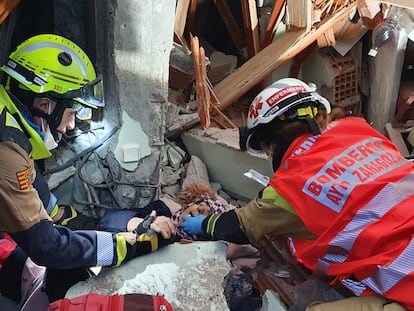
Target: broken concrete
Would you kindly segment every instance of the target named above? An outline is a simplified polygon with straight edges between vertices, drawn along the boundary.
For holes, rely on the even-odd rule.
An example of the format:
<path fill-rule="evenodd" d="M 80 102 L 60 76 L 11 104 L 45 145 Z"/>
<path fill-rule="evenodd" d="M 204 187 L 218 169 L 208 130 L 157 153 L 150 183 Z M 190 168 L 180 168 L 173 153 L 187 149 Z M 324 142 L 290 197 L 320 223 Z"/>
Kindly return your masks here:
<path fill-rule="evenodd" d="M 241 152 L 238 146 L 239 142 L 238 129 L 228 129 L 224 130 L 216 128 L 208 128 L 206 131 L 199 128 L 194 128 L 182 134 L 182 139 L 187 149 L 190 154 L 199 157 L 206 166 L 208 170 L 208 174 L 212 182 L 220 183 L 224 190 L 240 198 L 249 199 L 256 197 L 258 192 L 262 189 L 262 185 L 247 178 L 243 174 L 252 168 L 264 175 L 269 176 L 273 175 L 271 164 L 264 156 L 254 156 L 246 152 Z"/>
<path fill-rule="evenodd" d="M 226 255 L 226 245 L 222 242 L 194 242 L 189 244 L 173 244 L 162 248 L 154 253 L 136 258 L 117 268 L 104 268 L 97 276 L 75 285 L 68 291 L 66 297 L 73 297 L 91 292 L 102 294 L 114 294 L 141 293 L 154 295 L 162 293 L 172 305 L 175 311 L 222 311 L 229 310 L 224 294 L 223 283 L 224 277 L 230 272 L 230 266 L 227 262 Z"/>
<path fill-rule="evenodd" d="M 111 171 L 117 171 L 116 179 L 123 184 L 118 185 L 117 195 L 120 202 L 126 202 L 122 208 L 142 207 L 148 204 L 158 190 L 160 171 L 161 166 L 159 162 L 163 155 L 165 121 L 168 105 L 168 70 L 171 50 L 173 43 L 173 35 L 175 12 L 175 0 L 168 0 L 158 4 L 148 0 L 138 1 L 105 1 L 96 6 L 97 42 L 98 49 L 97 54 L 98 66 L 103 74 L 105 86 L 105 100 L 107 104 L 104 113 L 106 118 L 121 127 L 111 141 L 111 145 L 101 153 L 111 167 Z"/>
<path fill-rule="evenodd" d="M 114 153 L 116 158 L 124 170 L 133 171 L 137 168 L 139 160 L 143 159 L 151 154 L 149 143 L 149 139 L 143 130 L 139 122 L 135 121 L 130 118 L 126 112 L 123 112 L 122 115 L 123 126 L 121 128 L 118 137 L 118 143 L 115 147 Z M 134 149 L 136 150 L 136 157 L 128 156 L 127 148 L 131 150 Z"/>

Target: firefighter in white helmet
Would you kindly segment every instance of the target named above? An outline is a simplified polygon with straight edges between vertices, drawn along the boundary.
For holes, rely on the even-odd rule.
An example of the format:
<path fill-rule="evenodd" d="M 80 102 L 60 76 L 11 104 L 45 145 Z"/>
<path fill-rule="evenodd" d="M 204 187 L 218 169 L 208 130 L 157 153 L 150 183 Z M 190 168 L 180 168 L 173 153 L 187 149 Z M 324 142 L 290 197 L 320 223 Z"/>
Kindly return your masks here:
<path fill-rule="evenodd" d="M 387 310 L 414 309 L 414 296 L 410 294 L 414 281 L 414 241 L 414 168 L 412 163 L 404 158 L 392 142 L 370 126 L 362 117 L 347 116 L 344 110 L 337 108 L 331 110 L 330 104 L 311 87 L 298 79 L 286 78 L 277 81 L 258 94 L 250 105 L 247 128 L 240 129 L 240 148 L 252 152 L 265 152 L 273 161 L 274 175 L 258 197 L 242 208 L 220 214 L 187 216 L 181 226 L 188 232 L 195 234 L 208 234 L 212 240 L 223 240 L 241 244 L 250 243 L 257 246 L 265 235 L 282 237 L 293 256 L 311 270 L 326 276 L 348 288 L 356 296 L 329 304 L 312 304 L 303 308 L 309 310 L 382 310 L 385 305 Z"/>

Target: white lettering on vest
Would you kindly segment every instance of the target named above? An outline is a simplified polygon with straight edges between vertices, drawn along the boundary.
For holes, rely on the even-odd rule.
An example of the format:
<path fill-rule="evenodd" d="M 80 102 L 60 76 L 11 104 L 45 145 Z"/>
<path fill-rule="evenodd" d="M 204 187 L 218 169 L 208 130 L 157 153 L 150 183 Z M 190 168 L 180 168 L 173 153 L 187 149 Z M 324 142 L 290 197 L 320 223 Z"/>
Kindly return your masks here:
<path fill-rule="evenodd" d="M 313 176 L 306 181 L 302 191 L 320 203 L 339 213 L 350 194 L 357 185 L 371 181 L 400 166 L 407 163 L 403 156 L 386 147 L 381 139 L 375 138 L 369 138 L 349 148 L 328 162 Z"/>

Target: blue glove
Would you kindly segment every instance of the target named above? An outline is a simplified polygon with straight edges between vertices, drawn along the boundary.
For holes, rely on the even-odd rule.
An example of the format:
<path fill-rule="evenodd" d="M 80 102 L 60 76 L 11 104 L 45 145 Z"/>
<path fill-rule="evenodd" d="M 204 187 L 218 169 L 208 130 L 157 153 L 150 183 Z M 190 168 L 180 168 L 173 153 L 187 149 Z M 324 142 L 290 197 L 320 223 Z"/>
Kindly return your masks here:
<path fill-rule="evenodd" d="M 205 215 L 189 216 L 185 215 L 187 216 L 183 216 L 183 222 L 179 224 L 179 228 L 181 228 L 189 234 L 195 234 L 195 235 L 199 234 L 203 234 L 204 232 L 202 228 L 202 224 L 203 220 L 207 217 Z"/>

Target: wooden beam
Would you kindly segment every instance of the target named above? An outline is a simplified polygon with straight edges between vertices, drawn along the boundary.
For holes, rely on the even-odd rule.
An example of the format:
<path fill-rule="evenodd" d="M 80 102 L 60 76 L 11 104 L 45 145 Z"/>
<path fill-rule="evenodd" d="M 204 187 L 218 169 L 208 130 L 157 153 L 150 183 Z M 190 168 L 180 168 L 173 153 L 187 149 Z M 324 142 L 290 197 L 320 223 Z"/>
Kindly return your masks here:
<path fill-rule="evenodd" d="M 3 0 L 5 1 L 0 1 L 0 25 L 3 21 L 7 20 L 6 19 L 20 1 L 18 0 Z"/>
<path fill-rule="evenodd" d="M 175 15 L 175 18 L 174 31 L 180 39 L 183 36 L 187 18 L 187 14 L 190 2 L 190 0 L 177 0 Z"/>
<path fill-rule="evenodd" d="M 210 113 L 209 115 L 210 95 L 207 85 L 205 81 L 206 77 L 205 58 L 205 52 L 203 48 L 200 48 L 198 37 L 195 37 L 190 34 L 190 42 L 193 60 L 196 85 L 196 96 L 198 112 L 202 128 L 205 129 L 210 126 Z"/>
<path fill-rule="evenodd" d="M 214 91 L 220 102 L 220 109 L 225 109 L 231 105 L 242 96 L 256 85 L 266 78 L 283 64 L 302 51 L 316 40 L 322 34 L 331 28 L 334 23 L 347 18 L 353 9 L 357 6 L 357 1 L 345 7 L 343 7 L 324 21 L 316 28 L 308 32 L 302 30 L 294 32 L 287 32 L 279 39 L 269 45 L 245 63 L 236 71 L 224 79 L 214 87 Z"/>
<path fill-rule="evenodd" d="M 258 19 L 257 12 L 256 4 L 256 0 L 240 0 L 243 16 L 243 21 L 245 37 L 247 49 L 248 57 L 249 58 L 253 57 L 260 49 L 260 36 Z"/>
<path fill-rule="evenodd" d="M 312 52 L 316 46 L 313 42 L 306 48 L 295 56 L 294 55 L 293 60 L 291 64 L 289 73 L 289 77 L 293 78 L 297 78 L 299 74 L 301 67 L 303 63 L 309 56 Z"/>
<path fill-rule="evenodd" d="M 223 128 L 238 128 L 219 108 L 219 102 L 208 79 L 206 71 L 205 52 L 204 48 L 200 46 L 198 37 L 194 36 L 190 33 L 190 42 L 193 60 L 196 85 L 196 98 L 199 121 L 203 129 L 209 128 L 211 123 L 211 118 L 214 117 L 214 120 L 220 124 Z"/>
<path fill-rule="evenodd" d="M 190 0 L 190 3 L 188 15 L 188 24 L 187 31 L 190 33 L 195 33 L 195 23 L 197 4 L 197 0 Z"/>
<path fill-rule="evenodd" d="M 272 42 L 274 34 L 281 19 L 281 13 L 283 9 L 285 6 L 285 0 L 275 0 L 274 8 L 273 8 L 271 16 L 269 21 L 264 39 L 262 44 L 262 48 L 266 47 L 268 45 Z"/>
<path fill-rule="evenodd" d="M 293 32 L 289 32 L 285 34 L 275 42 L 272 43 L 262 50 L 252 58 L 246 62 L 230 75 L 225 78 L 214 87 L 214 90 L 221 104 L 221 109 L 225 109 L 250 90 L 257 84 L 266 78 L 289 59 L 284 52 L 293 46 L 305 34 L 304 30 Z"/>
<path fill-rule="evenodd" d="M 400 7 L 414 9 L 414 1 L 412 0 L 382 0 L 381 2 L 386 4 L 398 6 Z"/>
<path fill-rule="evenodd" d="M 312 6 L 312 2 L 307 0 L 287 0 L 286 20 L 288 26 L 293 26 L 297 28 L 305 28 L 308 32 L 311 28 L 312 23 L 311 18 Z"/>
<path fill-rule="evenodd" d="M 200 47 L 199 50 L 200 51 L 199 56 L 199 68 L 201 75 L 199 83 L 200 83 L 201 95 L 201 100 L 198 109 L 200 119 L 203 129 L 210 128 L 210 93 L 206 81 L 207 77 L 206 68 L 205 55 L 205 51 L 203 47 Z"/>
<path fill-rule="evenodd" d="M 238 25 L 226 0 L 213 0 L 225 25 L 228 32 L 235 47 L 237 51 L 239 56 L 244 59 L 245 58 L 242 51 L 245 46 L 245 41 L 242 33 L 240 30 Z"/>

